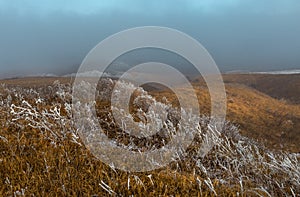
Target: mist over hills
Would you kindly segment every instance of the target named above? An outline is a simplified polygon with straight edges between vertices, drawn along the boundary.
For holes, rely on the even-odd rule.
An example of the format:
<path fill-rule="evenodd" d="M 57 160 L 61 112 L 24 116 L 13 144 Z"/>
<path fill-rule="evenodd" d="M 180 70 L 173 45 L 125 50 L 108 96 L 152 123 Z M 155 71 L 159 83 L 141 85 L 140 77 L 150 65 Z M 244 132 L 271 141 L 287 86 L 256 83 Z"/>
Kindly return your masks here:
<path fill-rule="evenodd" d="M 300 11 L 300 0 L 145 0 L 91 0 L 87 1 L 67 0 L 0 0 L 0 196 L 221 196 L 300 196 Z M 205 77 L 187 60 L 194 55 L 204 58 L 193 61 L 201 68 L 208 58 L 216 63 L 224 83 L 220 89 L 212 89 L 220 76 L 204 67 Z M 141 34 L 132 34 L 111 42 L 110 37 L 124 31 L 131 33 L 130 28 L 139 28 Z M 163 33 L 167 28 L 189 38 L 191 42 Z M 221 120 L 215 112 L 216 108 L 221 109 Z M 128 46 L 136 46 L 133 50 L 125 51 Z M 213 79 L 208 85 L 204 82 L 207 78 Z M 154 48 L 151 43 L 162 48 Z"/>

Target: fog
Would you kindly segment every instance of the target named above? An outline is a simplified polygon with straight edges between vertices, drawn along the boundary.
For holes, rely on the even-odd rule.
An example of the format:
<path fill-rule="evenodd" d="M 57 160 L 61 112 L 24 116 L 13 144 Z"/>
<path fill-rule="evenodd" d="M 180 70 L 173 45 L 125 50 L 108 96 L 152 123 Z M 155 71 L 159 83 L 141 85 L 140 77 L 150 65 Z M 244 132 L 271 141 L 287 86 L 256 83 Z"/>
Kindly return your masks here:
<path fill-rule="evenodd" d="M 179 0 L 151 1 L 130 0 L 118 1 L 107 0 L 99 1 L 95 0 L 83 1 L 61 1 L 57 0 L 47 1 L 30 0 L 26 1 L 18 0 L 14 1 L 0 0 L 0 78 L 49 73 L 60 75 L 75 72 L 86 55 L 96 44 L 110 35 L 132 27 L 153 25 L 174 28 L 184 32 L 195 38 L 207 49 L 214 59 L 222 72 L 234 70 L 255 71 L 265 71 L 295 69 L 300 69 L 300 20 L 300 1 L 294 0 L 226 0 L 221 1 L 213 0 L 191 0 L 183 1 Z"/>

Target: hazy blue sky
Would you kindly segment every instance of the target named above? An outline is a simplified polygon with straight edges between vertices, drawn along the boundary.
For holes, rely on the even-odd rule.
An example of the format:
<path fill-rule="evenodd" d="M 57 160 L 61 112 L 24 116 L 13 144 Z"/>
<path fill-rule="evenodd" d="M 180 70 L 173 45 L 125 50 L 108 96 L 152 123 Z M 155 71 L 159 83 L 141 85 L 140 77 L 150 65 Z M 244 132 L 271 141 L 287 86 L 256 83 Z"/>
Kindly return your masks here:
<path fill-rule="evenodd" d="M 119 31 L 132 27 L 150 25 L 165 26 L 177 29 L 186 33 L 195 38 L 206 47 L 216 61 L 222 71 L 237 70 L 263 71 L 267 70 L 300 69 L 300 0 L 294 0 L 165 0 L 87 0 L 83 1 L 69 0 L 0 0 L 0 77 L 41 73 L 52 73 L 59 74 L 75 72 L 85 56 L 95 45 L 106 37 Z"/>

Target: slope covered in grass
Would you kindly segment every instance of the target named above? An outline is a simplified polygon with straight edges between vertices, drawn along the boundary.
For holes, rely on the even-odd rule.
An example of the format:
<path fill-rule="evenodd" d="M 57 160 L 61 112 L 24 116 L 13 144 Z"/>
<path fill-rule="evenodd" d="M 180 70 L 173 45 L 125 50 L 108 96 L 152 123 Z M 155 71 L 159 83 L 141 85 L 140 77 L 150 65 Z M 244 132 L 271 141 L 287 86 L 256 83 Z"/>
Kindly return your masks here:
<path fill-rule="evenodd" d="M 222 130 L 217 130 L 213 122 L 209 124 L 209 118 L 204 115 L 200 118 L 199 128 L 192 145 L 188 148 L 187 153 L 182 153 L 179 158 L 168 165 L 157 170 L 140 173 L 123 172 L 101 162 L 86 149 L 74 128 L 71 116 L 71 84 L 60 84 L 57 80 L 54 84 L 34 89 L 23 87 L 13 87 L 1 86 L 0 133 L 0 196 L 23 195 L 27 196 L 34 195 L 50 196 L 59 195 L 70 196 L 74 195 L 105 196 L 111 195 L 124 196 L 132 195 L 139 196 L 143 195 L 158 196 L 178 195 L 183 196 L 209 196 L 213 195 L 226 196 L 280 196 L 284 195 L 295 196 L 300 193 L 300 176 L 299 155 L 283 151 L 279 152 L 274 152 L 241 135 L 238 128 L 228 121 Z M 105 122 L 102 117 L 102 124 L 106 124 L 106 130 L 111 139 L 117 141 L 122 133 L 109 118 Z M 144 102 L 143 98 L 148 98 L 147 102 L 158 102 L 146 92 L 142 91 L 134 100 L 132 108 L 133 113 L 136 108 L 143 108 Z M 111 112 L 105 100 L 98 100 L 97 110 L 100 116 L 108 116 Z M 206 141 L 208 137 L 214 141 L 215 146 L 208 154 L 202 157 L 201 146 Z M 108 86 L 114 82 L 105 80 L 100 86 L 99 95 L 109 93 Z M 156 141 L 150 143 L 153 147 L 162 142 L 162 137 L 157 136 Z M 176 117 L 171 114 L 168 119 L 175 124 Z M 136 140 L 136 148 L 143 151 Z M 166 100 L 164 105 L 171 107 Z M 121 138 L 120 143 L 125 143 Z M 142 111 L 147 114 L 147 110 Z M 128 140 L 133 140 L 129 136 Z"/>

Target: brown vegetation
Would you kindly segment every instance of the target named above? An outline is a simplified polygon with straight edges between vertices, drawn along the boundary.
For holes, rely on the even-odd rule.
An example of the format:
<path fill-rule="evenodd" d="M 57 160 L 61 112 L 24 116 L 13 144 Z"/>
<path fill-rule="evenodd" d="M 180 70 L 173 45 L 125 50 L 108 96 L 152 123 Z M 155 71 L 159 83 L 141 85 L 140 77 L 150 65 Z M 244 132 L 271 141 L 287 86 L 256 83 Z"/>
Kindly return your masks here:
<path fill-rule="evenodd" d="M 292 84 L 286 83 L 280 80 L 288 80 L 288 75 L 283 76 L 271 75 L 225 75 L 224 78 L 226 88 L 227 100 L 227 119 L 239 126 L 242 134 L 260 142 L 272 149 L 283 150 L 287 150 L 293 152 L 300 152 L 300 105 L 295 101 L 300 101 L 300 75 L 292 75 L 291 78 Z M 210 97 L 206 86 L 202 79 L 200 78 L 196 80 L 195 79 L 193 84 L 199 99 L 200 109 L 202 113 L 209 114 L 210 110 Z M 159 100 L 165 97 L 175 105 L 178 105 L 175 95 L 169 90 L 165 89 L 155 89 L 151 88 L 150 94 Z M 289 91 L 288 95 L 293 94 L 293 98 L 299 98 L 297 100 L 288 101 L 289 97 L 284 93 Z M 276 91 L 269 88 L 277 85 L 282 87 Z M 254 84 L 255 80 L 257 89 L 249 86 Z M 281 100 L 270 97 L 273 95 L 276 95 Z M 263 89 L 261 93 L 258 89 Z"/>
<path fill-rule="evenodd" d="M 235 127 L 231 124 L 227 125 L 224 134 L 215 148 L 204 158 L 198 156 L 197 150 L 205 134 L 200 134 L 189 148 L 187 155 L 165 167 L 149 172 L 137 173 L 123 172 L 103 163 L 93 156 L 84 146 L 72 128 L 69 109 L 66 103 L 70 103 L 70 95 L 66 94 L 70 91 L 70 78 L 59 79 L 63 85 L 55 81 L 59 78 L 46 78 L 40 79 L 33 78 L 25 80 L 23 79 L 4 81 L 8 85 L 0 87 L 1 104 L 0 112 L 0 196 L 110 196 L 127 196 L 131 195 L 140 196 L 144 195 L 153 196 L 212 196 L 217 194 L 221 196 L 268 196 L 295 195 L 300 192 L 299 187 L 299 156 L 285 153 L 274 153 L 249 139 L 239 135 Z M 226 87 L 228 98 L 228 109 L 227 118 L 240 126 L 242 135 L 248 136 L 259 141 L 273 149 L 288 151 L 300 151 L 299 143 L 300 109 L 298 105 L 277 100 L 248 86 L 230 82 Z M 209 114 L 210 106 L 209 95 L 206 86 L 196 81 L 194 85 L 198 96 L 202 113 Z M 175 95 L 169 90 L 154 86 L 148 86 L 151 90 L 151 94 L 160 101 L 165 102 L 169 101 L 175 106 L 179 105 Z M 98 103 L 98 115 L 103 116 L 109 112 L 108 107 L 109 103 Z M 120 134 L 116 132 L 110 134 L 111 138 L 115 138 Z M 117 129 L 108 125 L 107 132 Z M 35 91 L 30 91 L 31 87 L 35 87 Z M 136 112 L 136 108 L 132 107 L 132 112 Z M 62 90 L 63 94 L 55 94 Z M 190 90 L 184 90 L 188 95 Z M 143 103 L 138 103 L 143 107 Z"/>

